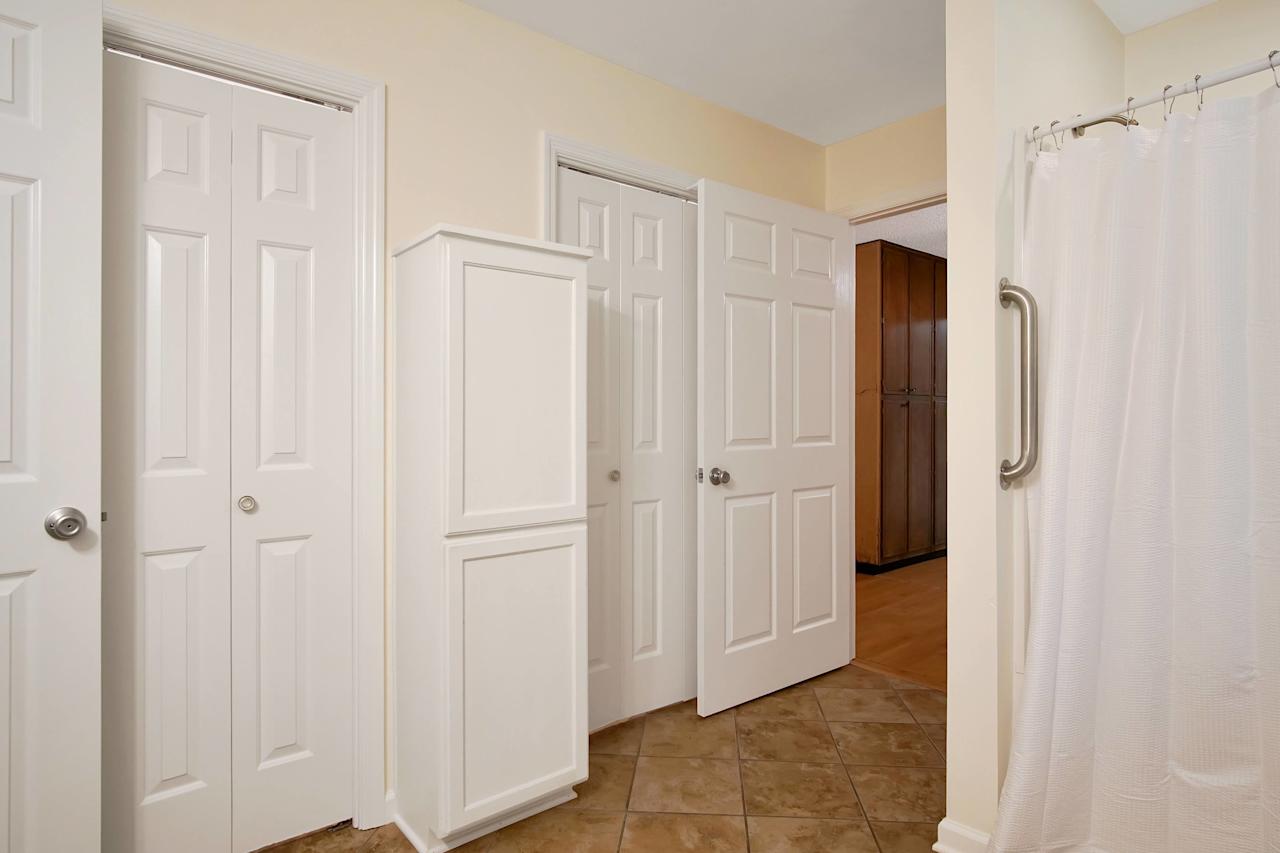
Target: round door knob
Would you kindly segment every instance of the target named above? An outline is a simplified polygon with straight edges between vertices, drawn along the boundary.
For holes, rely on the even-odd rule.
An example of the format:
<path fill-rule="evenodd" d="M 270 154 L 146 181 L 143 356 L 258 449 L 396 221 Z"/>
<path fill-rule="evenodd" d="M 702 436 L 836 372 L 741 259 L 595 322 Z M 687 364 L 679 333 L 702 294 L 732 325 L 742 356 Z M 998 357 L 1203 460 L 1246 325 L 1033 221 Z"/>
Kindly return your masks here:
<path fill-rule="evenodd" d="M 257 507 L 256 499 L 253 496 L 245 495 L 239 498 L 238 503 L 239 508 L 246 513 L 253 512 Z"/>
<path fill-rule="evenodd" d="M 730 473 L 726 470 L 721 469 L 717 467 L 713 467 L 710 472 L 709 479 L 712 485 L 718 485 L 730 483 Z"/>
<path fill-rule="evenodd" d="M 44 520 L 44 526 L 47 533 L 52 537 L 59 540 L 69 540 L 80 534 L 85 527 L 87 522 L 83 512 L 73 507 L 59 507 L 50 512 Z"/>
<path fill-rule="evenodd" d="M 620 470 L 614 469 L 608 473 L 608 477 L 610 481 L 617 482 L 621 480 L 621 474 Z"/>

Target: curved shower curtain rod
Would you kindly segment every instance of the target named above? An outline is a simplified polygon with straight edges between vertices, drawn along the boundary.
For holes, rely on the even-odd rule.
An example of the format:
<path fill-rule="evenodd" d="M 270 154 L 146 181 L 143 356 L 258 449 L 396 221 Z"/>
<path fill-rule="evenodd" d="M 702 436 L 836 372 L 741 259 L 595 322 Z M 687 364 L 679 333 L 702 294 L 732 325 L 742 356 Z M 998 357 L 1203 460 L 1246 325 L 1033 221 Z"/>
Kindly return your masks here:
<path fill-rule="evenodd" d="M 1027 134 L 1028 142 L 1036 142 L 1045 137 L 1115 118 L 1122 118 L 1138 108 L 1161 102 L 1171 103 L 1173 99 L 1183 94 L 1202 93 L 1206 89 L 1247 76 L 1269 70 L 1276 74 L 1280 74 L 1280 51 L 1273 50 L 1267 57 L 1206 76 L 1199 76 L 1180 85 L 1166 86 L 1162 92 L 1143 98 L 1130 98 L 1127 102 L 1088 116 L 1079 115 L 1069 121 L 1058 121 L 1046 128 L 1037 127 Z M 1280 87 L 1280 75 L 1276 86 Z"/>

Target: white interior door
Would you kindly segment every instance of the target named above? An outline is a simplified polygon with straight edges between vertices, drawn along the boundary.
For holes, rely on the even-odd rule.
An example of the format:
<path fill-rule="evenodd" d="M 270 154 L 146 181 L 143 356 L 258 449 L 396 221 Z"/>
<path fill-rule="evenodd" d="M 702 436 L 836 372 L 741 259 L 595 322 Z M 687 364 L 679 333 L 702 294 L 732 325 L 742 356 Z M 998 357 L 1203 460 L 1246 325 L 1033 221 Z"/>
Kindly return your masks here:
<path fill-rule="evenodd" d="M 353 660 L 352 367 L 355 294 L 352 125 L 351 114 L 237 86 L 233 92 L 231 347 L 231 493 L 237 503 L 232 515 L 231 620 L 234 850 L 249 850 L 351 817 L 353 805 Z"/>
<path fill-rule="evenodd" d="M 694 414 L 686 404 L 685 325 L 686 288 L 685 201 L 561 167 L 558 178 L 558 239 L 594 251 L 588 266 L 588 544 L 590 723 L 591 729 L 689 697 L 685 522 L 689 512 L 684 486 L 689 467 L 685 454 L 687 425 Z"/>
<path fill-rule="evenodd" d="M 121 851 L 247 851 L 351 817 L 353 799 L 351 377 L 354 291 L 351 125 L 347 114 L 124 56 L 105 56 L 107 185 L 105 339 L 105 486 L 107 495 L 105 637 L 107 778 L 105 847 Z"/>
<path fill-rule="evenodd" d="M 113 783 L 105 789 L 104 846 L 109 852 L 187 850 L 193 853 L 226 853 L 231 844 L 230 597 L 231 492 L 230 437 L 231 85 L 165 66 L 111 53 L 104 55 L 106 199 L 104 270 L 104 494 L 110 519 L 104 535 L 104 770 Z"/>
<path fill-rule="evenodd" d="M 97 0 L 0 0 L 0 850 L 32 851 L 94 850 L 100 841 L 100 625 L 100 485 L 101 9 Z M 73 538 L 61 542 L 44 530 L 45 514 L 62 505 L 77 508 L 88 521 Z"/>
<path fill-rule="evenodd" d="M 850 355 L 852 284 L 851 228 L 844 219 L 706 180 L 699 183 L 699 461 L 705 472 L 699 491 L 699 557 L 698 711 L 708 715 L 848 663 L 851 656 L 850 555 L 851 498 Z"/>

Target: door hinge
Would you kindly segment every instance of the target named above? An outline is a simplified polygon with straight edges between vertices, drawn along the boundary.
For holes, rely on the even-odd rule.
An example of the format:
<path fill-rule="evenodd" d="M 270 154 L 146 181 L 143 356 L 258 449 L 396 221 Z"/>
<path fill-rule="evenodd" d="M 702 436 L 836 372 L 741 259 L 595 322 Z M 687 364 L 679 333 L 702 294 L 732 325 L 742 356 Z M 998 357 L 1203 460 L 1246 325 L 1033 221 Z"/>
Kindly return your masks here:
<path fill-rule="evenodd" d="M 701 484 L 704 480 L 704 472 L 702 467 L 698 467 L 696 474 L 696 481 Z"/>

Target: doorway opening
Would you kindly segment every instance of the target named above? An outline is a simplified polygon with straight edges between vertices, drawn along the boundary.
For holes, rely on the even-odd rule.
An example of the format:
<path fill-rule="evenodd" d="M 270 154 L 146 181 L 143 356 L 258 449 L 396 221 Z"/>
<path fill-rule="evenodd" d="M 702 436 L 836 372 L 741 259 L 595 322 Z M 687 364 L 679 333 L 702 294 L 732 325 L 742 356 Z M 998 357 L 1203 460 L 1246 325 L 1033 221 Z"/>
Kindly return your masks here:
<path fill-rule="evenodd" d="M 856 224 L 855 372 L 856 608 L 856 650 L 859 663 L 941 690 L 946 690 L 947 395 L 946 201 L 929 206 Z"/>

